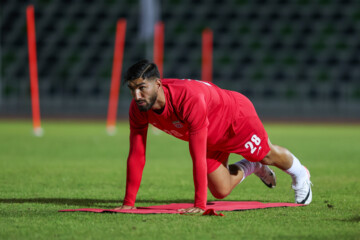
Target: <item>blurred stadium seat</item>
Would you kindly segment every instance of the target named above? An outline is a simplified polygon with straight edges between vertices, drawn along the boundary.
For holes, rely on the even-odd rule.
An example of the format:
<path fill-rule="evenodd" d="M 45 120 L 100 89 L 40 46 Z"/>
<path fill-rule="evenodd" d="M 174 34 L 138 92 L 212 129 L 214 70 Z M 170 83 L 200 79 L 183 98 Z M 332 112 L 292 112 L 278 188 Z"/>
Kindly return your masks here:
<path fill-rule="evenodd" d="M 271 118 L 325 118 L 360 119 L 360 2 L 356 0 L 274 0 L 206 0 L 170 0 L 161 2 L 161 18 L 165 24 L 165 43 L 164 76 L 168 77 L 200 79 L 201 73 L 201 31 L 206 27 L 210 27 L 214 32 L 214 82 L 222 87 L 244 93 L 254 101 L 260 115 Z M 59 0 L 17 1 L 6 0 L 1 2 L 1 76 L 0 115 L 25 115 L 29 113 L 29 83 L 25 12 L 26 4 L 30 3 L 35 5 L 41 111 L 44 115 L 73 116 L 102 116 L 106 113 L 110 82 L 116 22 L 117 18 L 127 18 L 126 40 L 123 71 L 136 61 L 146 57 L 144 44 L 138 40 L 139 2 L 131 0 L 117 0 L 95 1 L 90 0 L 68 1 Z M 119 108 L 119 114 L 126 117 L 130 96 L 126 88 L 122 86 Z"/>

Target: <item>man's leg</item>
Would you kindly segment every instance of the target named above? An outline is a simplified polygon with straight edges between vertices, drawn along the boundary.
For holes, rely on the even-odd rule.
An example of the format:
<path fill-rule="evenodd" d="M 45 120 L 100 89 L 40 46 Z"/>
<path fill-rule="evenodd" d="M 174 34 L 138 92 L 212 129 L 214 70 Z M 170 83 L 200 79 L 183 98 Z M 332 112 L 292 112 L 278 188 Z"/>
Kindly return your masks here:
<path fill-rule="evenodd" d="M 208 174 L 208 186 L 210 190 L 210 191 L 214 197 L 220 199 L 224 198 L 231 193 L 232 189 L 242 181 L 244 174 L 242 170 L 238 168 L 233 165 L 229 166 L 229 170 L 227 167 L 227 161 L 221 164 L 216 170 Z"/>
<path fill-rule="evenodd" d="M 221 199 L 225 197 L 230 194 L 232 190 L 248 176 L 254 173 L 270 188 L 275 187 L 276 183 L 276 178 L 274 172 L 266 166 L 258 162 L 250 162 L 244 159 L 236 163 L 231 165 L 227 169 L 227 161 L 223 162 L 216 170 L 208 174 L 208 185 L 211 192 L 214 197 Z"/>
<path fill-rule="evenodd" d="M 284 171 L 288 170 L 292 166 L 293 162 L 293 156 L 290 151 L 283 147 L 276 145 L 271 144 L 270 140 L 268 140 L 268 142 L 270 149 L 269 153 L 267 154 L 261 162 L 262 163 L 266 165 L 270 165 L 275 166 Z"/>
<path fill-rule="evenodd" d="M 308 204 L 312 201 L 312 195 L 311 188 L 310 175 L 308 171 L 300 162 L 290 151 L 283 147 L 276 145 L 271 144 L 268 140 L 270 151 L 261 162 L 262 164 L 275 166 L 282 170 L 288 174 L 292 177 L 292 187 L 295 191 L 295 200 L 297 203 Z"/>

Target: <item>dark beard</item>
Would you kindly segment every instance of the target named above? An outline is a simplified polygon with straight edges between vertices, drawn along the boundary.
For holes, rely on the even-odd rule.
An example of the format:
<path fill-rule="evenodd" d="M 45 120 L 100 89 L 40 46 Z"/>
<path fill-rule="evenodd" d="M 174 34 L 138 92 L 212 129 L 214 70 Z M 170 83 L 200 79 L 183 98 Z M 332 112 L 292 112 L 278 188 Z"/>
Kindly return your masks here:
<path fill-rule="evenodd" d="M 157 95 L 156 94 L 154 95 L 150 98 L 149 103 L 146 102 L 146 105 L 142 106 L 140 106 L 138 105 L 139 110 L 143 112 L 150 110 L 154 104 L 157 98 Z"/>

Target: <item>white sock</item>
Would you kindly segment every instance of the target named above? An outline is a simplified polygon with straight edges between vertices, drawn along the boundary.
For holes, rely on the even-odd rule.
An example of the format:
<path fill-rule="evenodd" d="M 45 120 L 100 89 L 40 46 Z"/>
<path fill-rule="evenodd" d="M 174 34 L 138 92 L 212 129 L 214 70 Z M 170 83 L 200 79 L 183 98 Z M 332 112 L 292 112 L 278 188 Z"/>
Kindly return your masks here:
<path fill-rule="evenodd" d="M 293 181 L 293 185 L 296 185 L 297 181 L 297 180 L 302 179 L 306 177 L 307 177 L 307 173 L 305 168 L 296 157 L 292 154 L 293 159 L 293 163 L 291 167 L 288 169 L 284 171 L 291 176 Z"/>
<path fill-rule="evenodd" d="M 258 162 L 251 162 L 245 159 L 244 159 L 240 161 L 235 163 L 234 164 L 240 168 L 243 172 L 244 173 L 243 176 L 242 181 L 241 179 L 240 184 L 246 177 L 250 175 L 254 172 L 260 167 L 262 166 L 262 164 Z"/>

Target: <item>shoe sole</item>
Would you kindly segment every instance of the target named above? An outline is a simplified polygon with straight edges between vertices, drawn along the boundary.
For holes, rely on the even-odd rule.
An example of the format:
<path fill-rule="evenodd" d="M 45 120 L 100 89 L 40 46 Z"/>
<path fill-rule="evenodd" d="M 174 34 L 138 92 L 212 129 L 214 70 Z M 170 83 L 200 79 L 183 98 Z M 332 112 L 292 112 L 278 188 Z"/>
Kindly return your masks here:
<path fill-rule="evenodd" d="M 312 199 L 312 196 L 311 185 L 308 193 L 304 200 L 300 202 L 296 202 L 299 204 L 302 204 L 307 205 L 311 203 Z"/>
<path fill-rule="evenodd" d="M 260 179 L 267 187 L 271 188 L 275 188 L 276 186 L 276 176 L 274 172 L 269 168 L 268 168 L 270 171 L 270 175 L 274 177 L 274 185 L 271 183 L 269 183 L 269 184 L 264 181 L 264 180 L 260 178 Z"/>
<path fill-rule="evenodd" d="M 297 202 L 295 203 L 307 205 L 311 203 L 312 199 L 312 193 L 311 184 L 312 184 L 310 180 L 310 173 L 308 169 L 304 166 L 309 178 L 310 183 L 309 184 L 309 191 L 307 195 L 304 200 L 302 200 L 301 202 Z"/>

